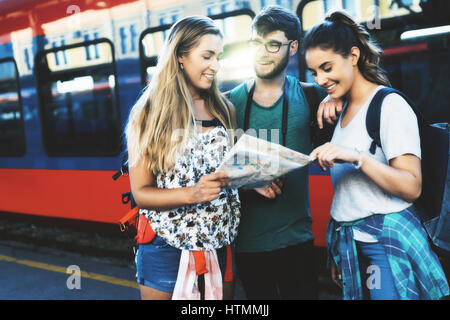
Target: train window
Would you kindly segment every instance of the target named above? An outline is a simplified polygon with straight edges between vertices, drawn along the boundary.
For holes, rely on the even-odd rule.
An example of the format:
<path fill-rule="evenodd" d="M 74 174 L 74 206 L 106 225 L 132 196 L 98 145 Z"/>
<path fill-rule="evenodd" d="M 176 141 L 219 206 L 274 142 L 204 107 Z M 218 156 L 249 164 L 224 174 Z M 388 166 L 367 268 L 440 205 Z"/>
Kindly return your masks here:
<path fill-rule="evenodd" d="M 36 70 L 44 146 L 47 153 L 52 156 L 109 156 L 116 155 L 120 152 L 121 144 L 120 140 L 121 130 L 116 68 L 112 43 L 106 39 L 97 39 L 79 44 L 69 45 L 42 51 L 36 55 Z M 65 56 L 65 63 L 57 63 L 56 57 Z"/>
<path fill-rule="evenodd" d="M 142 86 L 145 86 L 151 79 L 154 73 L 156 67 L 157 61 L 157 57 L 164 43 L 165 39 L 168 35 L 168 31 L 172 25 L 161 25 L 161 26 L 150 28 L 146 30 L 141 34 L 140 41 L 140 51 L 141 73 L 141 80 Z"/>
<path fill-rule="evenodd" d="M 380 21 L 384 19 L 408 15 L 412 13 L 418 13 L 422 11 L 420 4 L 421 0 L 364 0 L 360 1 L 346 0 L 308 0 L 301 3 L 297 12 L 301 20 L 303 30 L 308 30 L 313 26 L 323 21 L 327 13 L 337 10 L 345 10 L 358 22 L 367 22 L 367 28 L 372 29 L 381 28 Z"/>
<path fill-rule="evenodd" d="M 254 77 L 254 72 L 252 56 L 248 54 L 248 42 L 251 38 L 251 26 L 254 15 L 252 11 L 243 9 L 245 10 L 236 11 L 231 13 L 214 16 L 211 17 L 219 27 L 224 35 L 224 42 L 223 55 L 220 63 L 221 67 L 217 75 L 218 84 L 221 91 L 228 91 L 244 81 Z"/>
<path fill-rule="evenodd" d="M 450 35 L 437 35 L 424 38 L 420 38 L 404 42 L 392 47 L 385 48 L 384 53 L 382 66 L 388 73 L 392 86 L 402 91 L 412 99 L 421 110 L 426 119 L 432 123 L 441 122 L 450 122 L 450 110 L 449 106 L 450 96 L 450 92 L 448 88 L 450 85 L 450 79 L 448 76 L 450 69 L 448 62 L 450 58 L 450 50 L 448 46 L 450 39 Z"/>
<path fill-rule="evenodd" d="M 5 59 L 0 59 L 0 156 L 22 156 L 25 152 L 25 141 L 23 115 L 17 66 L 13 58 L 7 58 Z"/>
<path fill-rule="evenodd" d="M 210 16 L 215 22 L 224 35 L 224 52 L 221 61 L 221 68 L 218 75 L 219 86 L 221 90 L 228 90 L 245 80 L 254 76 L 251 58 L 247 53 L 248 48 L 247 43 L 251 36 L 251 24 L 254 13 L 250 10 L 246 9 L 242 9 L 231 12 Z M 169 24 L 157 27 L 148 29 L 141 35 L 140 47 L 141 57 L 141 78 L 143 87 L 149 81 L 154 73 L 157 62 L 157 57 L 168 34 Z"/>

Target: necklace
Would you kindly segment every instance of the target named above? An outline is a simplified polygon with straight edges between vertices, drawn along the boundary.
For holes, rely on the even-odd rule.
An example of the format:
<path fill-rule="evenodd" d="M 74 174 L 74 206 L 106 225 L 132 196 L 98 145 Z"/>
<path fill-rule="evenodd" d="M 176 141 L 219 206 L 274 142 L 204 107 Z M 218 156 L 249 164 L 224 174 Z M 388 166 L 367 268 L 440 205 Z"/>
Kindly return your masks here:
<path fill-rule="evenodd" d="M 215 118 L 211 120 L 197 120 L 196 118 L 195 122 L 203 127 L 223 126 L 221 122 L 216 118 Z"/>

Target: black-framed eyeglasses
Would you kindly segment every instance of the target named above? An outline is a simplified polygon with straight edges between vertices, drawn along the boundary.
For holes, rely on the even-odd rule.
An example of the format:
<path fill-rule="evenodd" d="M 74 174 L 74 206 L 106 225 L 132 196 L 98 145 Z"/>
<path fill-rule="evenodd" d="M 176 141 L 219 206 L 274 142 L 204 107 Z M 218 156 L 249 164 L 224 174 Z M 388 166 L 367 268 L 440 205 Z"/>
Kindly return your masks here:
<path fill-rule="evenodd" d="M 251 48 L 257 49 L 261 47 L 262 46 L 264 46 L 267 52 L 272 53 L 276 53 L 280 50 L 281 46 L 289 45 L 295 40 L 290 40 L 288 43 L 284 43 L 277 41 L 272 40 L 264 43 L 258 40 L 249 40 L 248 43 L 249 44 Z"/>

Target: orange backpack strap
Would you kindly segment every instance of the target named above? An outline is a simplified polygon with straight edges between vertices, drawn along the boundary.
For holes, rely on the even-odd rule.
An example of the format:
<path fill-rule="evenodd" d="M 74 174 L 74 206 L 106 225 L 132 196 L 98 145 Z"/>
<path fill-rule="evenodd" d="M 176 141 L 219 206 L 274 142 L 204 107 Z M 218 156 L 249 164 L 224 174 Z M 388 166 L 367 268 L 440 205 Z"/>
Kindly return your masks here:
<path fill-rule="evenodd" d="M 136 207 L 131 210 L 124 216 L 119 220 L 120 228 L 122 232 L 126 230 L 130 220 L 137 216 L 139 212 L 139 207 Z"/>
<path fill-rule="evenodd" d="M 224 282 L 229 282 L 233 281 L 232 259 L 232 254 L 231 247 L 229 244 L 227 247 L 226 267 L 224 278 Z"/>
<path fill-rule="evenodd" d="M 145 244 L 149 243 L 155 238 L 156 234 L 154 230 L 152 228 L 146 216 L 142 214 L 142 215 L 139 216 L 138 226 L 136 239 L 136 243 L 139 244 Z"/>
<path fill-rule="evenodd" d="M 206 267 L 206 262 L 205 255 L 204 251 L 199 251 L 193 250 L 192 252 L 194 256 L 196 272 L 197 276 L 198 275 L 204 274 L 208 272 L 208 269 Z M 232 254 L 231 247 L 229 244 L 227 247 L 226 267 L 225 274 L 223 280 L 225 282 L 229 282 L 233 281 L 232 258 Z"/>
<path fill-rule="evenodd" d="M 204 251 L 202 251 L 192 250 L 195 262 L 196 274 L 199 275 L 204 274 L 208 272 L 208 270 L 206 267 L 206 262 L 205 255 Z"/>

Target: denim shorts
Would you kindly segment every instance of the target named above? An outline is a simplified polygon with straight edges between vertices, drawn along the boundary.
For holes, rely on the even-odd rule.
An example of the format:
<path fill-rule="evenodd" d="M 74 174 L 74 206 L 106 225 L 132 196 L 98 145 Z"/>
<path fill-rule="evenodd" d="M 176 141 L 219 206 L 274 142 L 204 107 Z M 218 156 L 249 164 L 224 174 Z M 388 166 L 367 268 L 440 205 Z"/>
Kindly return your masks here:
<path fill-rule="evenodd" d="M 136 276 L 138 284 L 148 286 L 158 290 L 171 293 L 174 289 L 177 277 L 181 255 L 181 250 L 171 246 L 164 241 L 161 237 L 156 236 L 151 243 L 139 245 L 135 259 L 137 272 Z M 218 258 L 219 265 L 223 278 L 225 274 L 226 266 L 227 246 L 216 250 Z M 233 279 L 235 276 L 235 256 L 234 243 L 231 244 Z"/>

